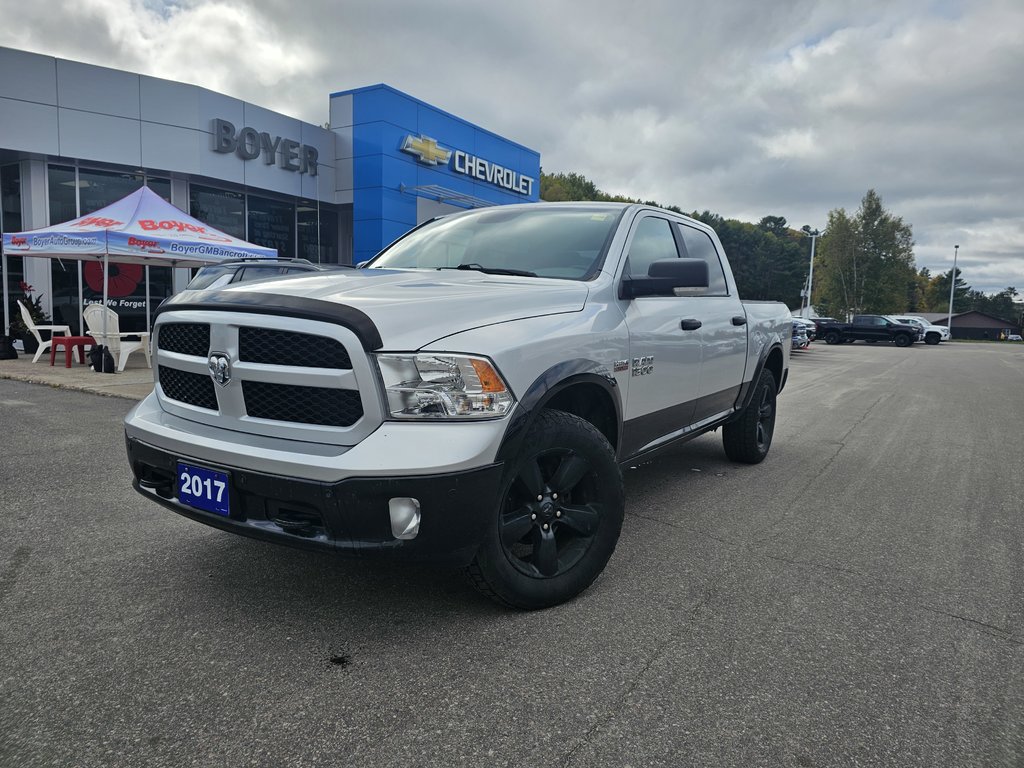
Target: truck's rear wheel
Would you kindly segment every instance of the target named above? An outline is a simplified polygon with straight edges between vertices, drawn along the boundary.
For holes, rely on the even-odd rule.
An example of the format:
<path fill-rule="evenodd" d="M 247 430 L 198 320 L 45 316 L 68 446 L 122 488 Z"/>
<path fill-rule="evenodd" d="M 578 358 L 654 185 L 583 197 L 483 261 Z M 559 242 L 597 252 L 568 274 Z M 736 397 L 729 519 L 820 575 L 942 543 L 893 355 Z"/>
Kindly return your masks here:
<path fill-rule="evenodd" d="M 502 603 L 522 609 L 539 609 L 562 603 L 586 589 L 601 573 L 615 548 L 623 520 L 624 508 L 623 480 L 613 450 L 603 435 L 591 423 L 568 413 L 553 410 L 541 412 L 524 439 L 522 451 L 507 472 L 499 509 L 495 512 L 485 540 L 467 572 L 474 585 L 485 594 Z"/>
<path fill-rule="evenodd" d="M 760 463 L 766 456 L 771 445 L 776 417 L 776 404 L 777 388 L 773 374 L 768 370 L 763 370 L 751 400 L 737 420 L 727 423 L 723 428 L 723 446 L 728 457 L 731 461 L 753 464 Z"/>

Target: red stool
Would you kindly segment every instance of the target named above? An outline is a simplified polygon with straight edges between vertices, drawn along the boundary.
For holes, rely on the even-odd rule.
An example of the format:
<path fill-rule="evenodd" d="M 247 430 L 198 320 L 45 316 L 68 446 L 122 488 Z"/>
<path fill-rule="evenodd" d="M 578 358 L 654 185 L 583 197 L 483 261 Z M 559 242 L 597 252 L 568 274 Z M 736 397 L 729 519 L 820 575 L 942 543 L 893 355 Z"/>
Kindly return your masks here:
<path fill-rule="evenodd" d="M 65 358 L 65 367 L 70 369 L 72 358 L 72 350 L 77 348 L 79 361 L 81 364 L 85 364 L 85 345 L 94 346 L 97 342 L 90 336 L 52 336 L 50 352 L 50 365 L 53 366 L 55 362 L 56 351 L 58 347 L 63 347 Z"/>

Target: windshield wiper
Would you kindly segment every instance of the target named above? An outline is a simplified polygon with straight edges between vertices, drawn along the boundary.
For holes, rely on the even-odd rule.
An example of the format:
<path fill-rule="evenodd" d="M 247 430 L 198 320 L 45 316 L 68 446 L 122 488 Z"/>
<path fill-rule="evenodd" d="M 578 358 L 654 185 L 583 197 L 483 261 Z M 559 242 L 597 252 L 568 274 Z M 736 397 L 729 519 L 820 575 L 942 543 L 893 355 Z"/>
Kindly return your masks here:
<path fill-rule="evenodd" d="M 494 267 L 485 267 L 477 263 L 463 263 L 453 267 L 438 267 L 437 270 L 450 269 L 469 271 L 476 271 L 489 274 L 536 277 L 536 273 L 528 271 Z"/>

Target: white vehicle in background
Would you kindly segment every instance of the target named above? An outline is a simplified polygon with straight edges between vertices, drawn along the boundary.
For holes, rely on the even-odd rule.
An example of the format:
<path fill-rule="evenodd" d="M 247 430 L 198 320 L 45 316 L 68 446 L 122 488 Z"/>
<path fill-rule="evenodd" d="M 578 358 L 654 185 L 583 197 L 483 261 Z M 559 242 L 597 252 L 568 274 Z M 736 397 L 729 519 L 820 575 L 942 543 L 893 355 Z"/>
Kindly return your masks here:
<path fill-rule="evenodd" d="M 943 341 L 949 341 L 951 337 L 949 327 L 933 325 L 923 318 L 918 316 L 900 315 L 901 316 L 889 315 L 888 317 L 892 320 L 899 323 L 915 325 L 922 329 L 922 340 L 927 344 L 936 345 Z"/>

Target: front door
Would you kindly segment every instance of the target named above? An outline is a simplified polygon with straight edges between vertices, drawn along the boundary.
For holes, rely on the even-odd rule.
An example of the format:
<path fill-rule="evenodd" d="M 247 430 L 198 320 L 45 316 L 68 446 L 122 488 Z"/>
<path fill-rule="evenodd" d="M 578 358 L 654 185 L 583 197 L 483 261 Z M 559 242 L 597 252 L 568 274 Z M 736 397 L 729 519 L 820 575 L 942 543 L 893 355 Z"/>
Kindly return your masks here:
<path fill-rule="evenodd" d="M 628 456 L 653 447 L 688 427 L 692 422 L 700 385 L 702 346 L 700 328 L 691 327 L 697 316 L 699 298 L 684 296 L 645 296 L 626 301 L 624 311 L 630 339 L 630 376 L 624 412 L 622 455 Z M 646 275 L 649 265 L 655 261 L 680 257 L 676 238 L 672 230 L 673 222 L 649 212 L 641 212 L 633 222 L 626 246 L 628 256 L 624 274 Z"/>

